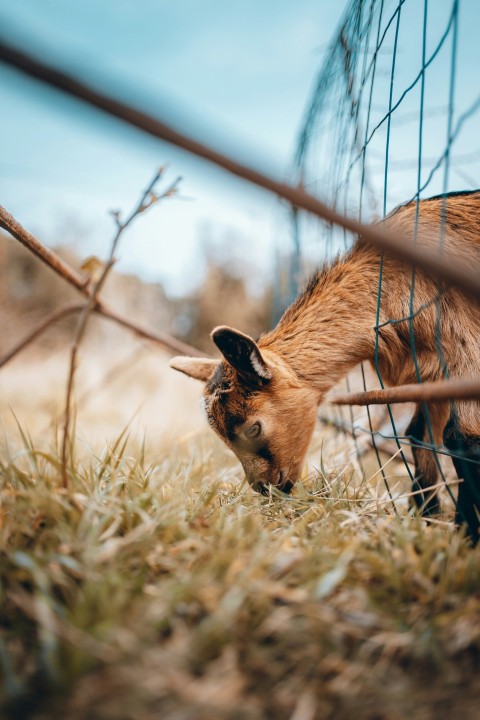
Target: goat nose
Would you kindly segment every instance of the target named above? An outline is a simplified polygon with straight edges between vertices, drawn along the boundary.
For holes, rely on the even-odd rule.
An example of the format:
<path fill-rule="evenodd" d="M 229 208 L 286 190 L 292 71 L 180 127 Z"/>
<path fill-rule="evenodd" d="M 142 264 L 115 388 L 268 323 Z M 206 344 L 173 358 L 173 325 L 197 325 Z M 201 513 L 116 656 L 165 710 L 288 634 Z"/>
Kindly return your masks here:
<path fill-rule="evenodd" d="M 252 473 L 246 473 L 247 480 L 251 487 L 257 492 L 263 495 L 268 495 L 269 491 L 269 484 L 277 488 L 286 494 L 289 494 L 292 490 L 294 486 L 294 482 L 288 478 L 287 474 L 282 470 L 281 470 L 270 478 L 261 478 Z"/>
<path fill-rule="evenodd" d="M 278 485 L 277 485 L 280 490 L 286 494 L 290 494 L 293 488 L 294 484 L 287 476 L 283 470 L 280 470 L 278 478 Z"/>
<path fill-rule="evenodd" d="M 252 473 L 247 472 L 245 473 L 247 481 L 252 488 L 253 489 L 258 492 L 265 494 L 265 486 L 258 477 L 258 476 Z"/>

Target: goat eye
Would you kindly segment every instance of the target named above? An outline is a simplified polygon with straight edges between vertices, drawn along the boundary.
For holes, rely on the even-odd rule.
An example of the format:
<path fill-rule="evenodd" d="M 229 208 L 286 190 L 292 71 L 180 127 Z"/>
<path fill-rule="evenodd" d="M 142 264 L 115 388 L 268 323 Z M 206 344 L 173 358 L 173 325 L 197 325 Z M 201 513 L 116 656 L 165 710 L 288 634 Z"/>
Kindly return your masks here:
<path fill-rule="evenodd" d="M 245 436 L 249 438 L 254 438 L 258 437 L 261 433 L 262 430 L 260 422 L 254 422 L 249 428 L 244 431 Z"/>

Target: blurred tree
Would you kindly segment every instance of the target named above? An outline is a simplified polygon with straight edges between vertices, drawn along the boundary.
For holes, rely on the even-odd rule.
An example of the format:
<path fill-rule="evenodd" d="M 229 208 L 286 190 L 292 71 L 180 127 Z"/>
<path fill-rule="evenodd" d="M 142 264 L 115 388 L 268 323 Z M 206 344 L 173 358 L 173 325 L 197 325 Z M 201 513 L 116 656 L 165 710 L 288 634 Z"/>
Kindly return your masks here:
<path fill-rule="evenodd" d="M 146 283 L 136 276 L 113 272 L 101 296 L 118 311 L 151 328 L 173 334 L 208 352 L 214 352 L 209 336 L 212 329 L 217 324 L 229 324 L 255 336 L 269 328 L 271 316 L 271 294 L 259 272 L 246 261 L 229 251 L 227 243 L 203 244 L 205 272 L 203 281 L 197 289 L 180 299 L 169 299 L 161 283 Z M 0 287 L 0 320 L 2 327 L 2 345 L 4 349 L 17 340 L 41 319 L 63 304 L 80 298 L 74 290 L 17 242 L 0 233 L 0 269 L 3 281 Z M 36 347 L 52 348 L 70 338 L 76 321 L 75 316 L 70 316 L 50 329 L 37 341 Z M 107 342 L 112 345 L 123 340 L 125 330 L 96 317 L 89 335 L 91 342 Z M 60 247 L 55 251 L 79 272 L 83 262 L 70 248 Z"/>
<path fill-rule="evenodd" d="M 172 327 L 172 332 L 205 352 L 213 353 L 214 347 L 210 339 L 210 332 L 216 325 L 227 324 L 256 337 L 271 327 L 272 307 L 271 289 L 258 269 L 246 259 L 248 252 L 242 253 L 238 242 L 233 242 L 233 237 L 224 237 L 222 242 L 202 242 L 205 259 L 205 272 L 203 281 L 199 287 L 188 296 L 178 301 Z"/>

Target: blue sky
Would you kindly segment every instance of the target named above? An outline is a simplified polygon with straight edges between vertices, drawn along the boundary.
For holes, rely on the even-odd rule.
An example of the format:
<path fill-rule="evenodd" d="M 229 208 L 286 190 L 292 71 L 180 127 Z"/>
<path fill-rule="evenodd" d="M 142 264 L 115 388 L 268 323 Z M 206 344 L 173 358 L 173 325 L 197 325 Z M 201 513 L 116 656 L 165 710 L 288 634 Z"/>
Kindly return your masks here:
<path fill-rule="evenodd" d="M 216 0 L 161 1 L 91 0 L 75 3 L 62 0 L 0 0 L 0 36 L 115 94 L 139 104 L 214 145 L 282 176 L 291 162 L 298 126 L 325 46 L 341 16 L 342 3 L 301 0 L 290 2 L 244 0 L 221 3 Z M 169 146 L 155 141 L 0 65 L 1 106 L 0 119 L 0 184 L 2 204 L 49 244 L 82 237 L 79 252 L 102 254 L 113 231 L 107 210 L 130 207 L 159 164 L 170 163 L 170 178 L 182 175 L 182 194 L 189 199 L 167 202 L 139 220 L 120 247 L 120 267 L 166 283 L 172 292 L 180 292 L 198 273 L 199 238 L 209 232 L 220 238 L 224 233 L 239 239 L 250 257 L 266 266 L 271 258 L 278 206 L 274 199 Z"/>
<path fill-rule="evenodd" d="M 347 2 L 326 0 L 174 0 L 84 0 L 78 3 L 65 0 L 0 0 L 0 36 L 105 90 L 142 107 L 212 145 L 280 177 L 285 176 L 290 166 L 300 123 L 327 44 L 339 22 Z M 0 202 L 41 238 L 51 244 L 76 241 L 79 254 L 105 254 L 113 230 L 108 210 L 130 208 L 159 164 L 170 163 L 169 180 L 181 174 L 183 200 L 168 201 L 142 218 L 122 240 L 119 268 L 165 283 L 170 291 L 179 295 L 201 276 L 200 249 L 203 236 L 227 237 L 250 259 L 265 268 L 272 267 L 273 250 L 285 219 L 275 199 L 209 165 L 38 84 L 0 65 Z M 415 186 L 419 85 L 394 118 L 410 113 L 416 122 L 398 124 L 392 131 L 389 208 L 407 198 Z M 461 0 L 455 118 L 473 102 L 480 90 L 478 78 L 478 32 L 480 25 L 480 1 Z M 425 107 L 442 111 L 424 121 L 424 172 L 444 147 L 450 42 L 428 70 Z M 420 63 L 423 2 L 408 0 L 403 7 L 396 80 L 396 94 L 416 75 Z M 479 113 L 468 121 L 453 150 L 457 157 L 472 155 L 449 174 L 451 190 L 480 185 Z M 441 35 L 452 6 L 452 0 L 430 0 L 427 49 L 430 53 Z M 375 192 L 382 199 L 384 128 L 377 135 L 371 154 Z M 389 52 L 379 56 L 377 91 L 381 110 L 389 93 Z M 442 190 L 439 172 L 429 194 Z M 322 170 L 320 155 L 314 173 L 321 185 Z M 396 0 L 385 0 L 385 17 L 396 5 Z"/>

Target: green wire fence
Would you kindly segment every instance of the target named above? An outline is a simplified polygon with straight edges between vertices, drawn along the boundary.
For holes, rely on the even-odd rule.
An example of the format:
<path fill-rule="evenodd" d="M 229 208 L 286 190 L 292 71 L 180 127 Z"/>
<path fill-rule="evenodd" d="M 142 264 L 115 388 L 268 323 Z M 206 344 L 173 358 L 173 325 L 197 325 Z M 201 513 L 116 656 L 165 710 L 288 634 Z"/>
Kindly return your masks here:
<path fill-rule="evenodd" d="M 295 180 L 335 209 L 366 222 L 384 217 L 400 203 L 416 202 L 415 235 L 417 226 L 420 200 L 433 195 L 441 195 L 445 206 L 447 193 L 477 185 L 463 167 L 472 164 L 478 174 L 480 151 L 471 145 L 479 136 L 472 132 L 471 121 L 480 107 L 479 88 L 461 87 L 460 112 L 456 110 L 458 92 L 460 4 L 459 0 L 430 3 L 426 0 L 350 0 L 339 28 L 328 49 L 317 78 L 299 138 L 294 167 Z M 307 215 L 294 212 L 292 218 L 293 245 L 291 251 L 289 295 L 302 279 L 302 268 L 327 263 L 353 244 L 356 237 Z M 335 410 L 327 419 L 351 433 L 357 445 L 363 433 L 367 433 L 382 469 L 379 442 L 395 443 L 410 478 L 414 480 L 405 452 L 413 441 L 399 430 L 392 408 L 387 406 L 389 422 L 376 428 L 370 409 L 362 419 L 351 408 Z M 411 352 L 418 382 L 422 380 L 417 354 L 413 320 L 418 310 L 415 291 L 415 270 L 412 269 L 408 317 L 389 318 L 388 323 L 408 322 Z M 380 316 L 382 305 L 382 255 L 379 277 L 376 321 L 375 370 L 380 387 L 384 387 L 379 361 Z M 441 291 L 432 300 L 436 308 L 436 345 L 444 377 L 448 377 L 448 368 L 442 353 Z M 435 446 L 428 407 L 423 403 L 429 439 L 420 445 L 433 451 L 443 482 L 446 478 L 438 455 L 445 454 L 445 448 Z M 364 391 L 372 385 L 372 373 L 362 366 L 360 378 Z M 445 218 L 444 211 L 438 243 L 443 243 Z M 392 498 L 387 476 L 382 468 L 383 480 Z M 469 23 L 468 13 L 474 11 L 470 4 L 462 21 Z M 347 390 L 351 389 L 352 378 L 346 378 Z M 446 482 L 452 501 L 457 504 Z"/>

